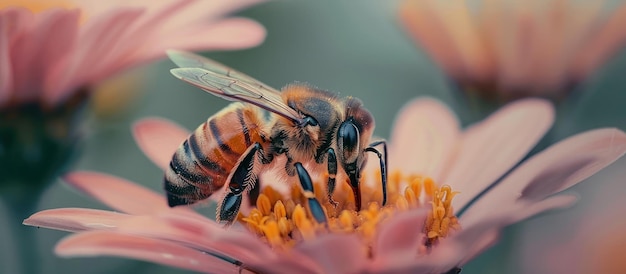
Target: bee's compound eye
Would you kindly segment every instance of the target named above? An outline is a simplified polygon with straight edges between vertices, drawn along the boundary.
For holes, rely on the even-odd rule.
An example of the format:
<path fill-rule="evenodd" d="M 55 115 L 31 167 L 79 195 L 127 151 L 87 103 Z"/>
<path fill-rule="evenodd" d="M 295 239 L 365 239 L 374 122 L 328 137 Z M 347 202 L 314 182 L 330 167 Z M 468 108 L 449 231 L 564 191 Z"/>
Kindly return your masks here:
<path fill-rule="evenodd" d="M 338 133 L 338 141 L 339 149 L 343 152 L 344 162 L 351 163 L 356 161 L 356 156 L 358 155 L 357 150 L 359 146 L 359 133 L 357 127 L 350 121 L 345 121 L 340 127 Z"/>

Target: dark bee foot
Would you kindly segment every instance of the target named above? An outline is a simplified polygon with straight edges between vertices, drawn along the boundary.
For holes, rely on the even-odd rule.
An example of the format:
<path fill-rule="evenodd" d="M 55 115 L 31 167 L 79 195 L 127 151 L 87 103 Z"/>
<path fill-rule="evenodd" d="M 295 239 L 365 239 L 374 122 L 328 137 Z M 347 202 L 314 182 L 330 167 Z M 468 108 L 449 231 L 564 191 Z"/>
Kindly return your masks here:
<path fill-rule="evenodd" d="M 309 207 L 311 214 L 316 220 L 319 223 L 326 223 L 327 221 L 326 215 L 320 203 L 316 198 L 314 192 L 313 184 L 310 176 L 306 170 L 298 161 L 295 165 L 301 185 L 304 191 L 305 197 L 307 198 Z"/>
<path fill-rule="evenodd" d="M 238 214 L 242 200 L 242 194 L 235 194 L 229 191 L 225 196 L 221 203 L 218 207 L 216 217 L 216 221 L 227 226 L 231 225 L 235 220 Z"/>

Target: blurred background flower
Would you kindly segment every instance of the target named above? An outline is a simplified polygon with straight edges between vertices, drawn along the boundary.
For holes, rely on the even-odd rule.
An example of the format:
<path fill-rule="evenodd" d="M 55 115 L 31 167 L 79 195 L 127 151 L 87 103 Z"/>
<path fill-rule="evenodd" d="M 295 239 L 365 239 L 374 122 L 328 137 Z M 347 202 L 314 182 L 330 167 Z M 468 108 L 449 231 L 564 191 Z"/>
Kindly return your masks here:
<path fill-rule="evenodd" d="M 265 29 L 253 20 L 235 17 L 224 17 L 232 12 L 259 2 L 255 0 L 231 2 L 225 1 L 172 0 L 164 1 L 97 1 L 85 0 L 67 1 L 29 0 L 29 1 L 0 1 L 0 168 L 0 198 L 14 216 L 13 220 L 19 220 L 31 213 L 40 194 L 70 162 L 80 140 L 81 124 L 89 113 L 84 110 L 92 94 L 103 81 L 128 69 L 163 56 L 167 48 L 183 48 L 197 50 L 230 50 L 251 47 L 260 44 L 265 36 Z M 137 92 L 114 85 L 109 87 L 121 95 L 112 100 L 117 107 L 123 104 L 122 100 Z M 25 267 L 38 265 L 27 262 Z M 24 247 L 31 245 L 23 242 Z"/>
<path fill-rule="evenodd" d="M 275 1 L 256 5 L 238 14 L 258 21 L 267 29 L 268 35 L 264 43 L 252 49 L 233 52 L 208 52 L 208 56 L 244 72 L 277 88 L 292 81 L 305 81 L 341 94 L 359 97 L 376 118 L 376 135 L 389 138 L 393 118 L 399 107 L 418 94 L 432 96 L 442 100 L 459 114 L 462 124 L 467 125 L 469 120 L 465 108 L 468 101 L 449 85 L 449 79 L 431 60 L 428 53 L 415 48 L 415 44 L 407 39 L 406 31 L 396 22 L 400 1 L 394 0 L 385 1 L 365 0 L 356 5 L 348 1 Z M 137 148 L 128 129 L 133 122 L 145 116 L 159 116 L 178 121 L 187 128 L 194 128 L 229 102 L 209 95 L 172 78 L 169 71 L 173 66 L 170 61 L 163 61 L 146 68 L 144 76 L 148 81 L 142 82 L 140 88 L 144 95 L 126 111 L 116 114 L 114 119 L 89 124 L 88 138 L 84 138 L 81 152 L 74 165 L 76 169 L 95 170 L 120 176 L 162 193 L 161 184 L 162 174 Z M 555 124 L 555 140 L 589 129 L 601 127 L 618 127 L 626 131 L 626 110 L 623 105 L 626 100 L 626 81 L 622 74 L 626 69 L 626 51 L 617 51 L 613 58 L 582 85 L 576 103 L 569 105 L 571 115 Z M 55 244 L 68 233 L 41 229 L 36 232 L 39 245 L 38 258 L 43 273 L 190 273 L 181 270 L 120 258 L 93 258 L 67 259 L 59 258 L 52 253 Z M 484 253 L 463 268 L 463 273 L 521 273 L 515 254 L 506 251 L 503 246 L 519 246 L 521 238 L 511 231 L 521 229 L 519 224 L 505 230 L 499 244 Z M 62 184 L 52 184 L 42 197 L 38 210 L 60 207 L 76 207 L 105 208 L 101 204 L 75 193 Z M 7 243 L 0 246 L 0 273 L 15 273 L 17 259 L 7 225 L 9 219 L 2 205 L 0 206 L 0 242 Z M 599 180 L 583 186 L 602 184 L 604 171 L 588 180 Z M 208 207 L 200 211 L 207 216 L 215 216 L 214 208 Z M 587 206 L 585 193 L 577 207 Z M 612 0 L 613 7 L 621 5 L 624 0 Z M 553 218 L 564 213 L 549 215 Z"/>
<path fill-rule="evenodd" d="M 505 101 L 528 96 L 539 96 L 556 100 L 563 99 L 610 57 L 616 54 L 626 41 L 626 6 L 622 1 L 612 4 L 607 1 L 544 0 L 465 0 L 461 1 L 415 0 L 405 0 L 400 9 L 400 18 L 409 35 L 424 49 L 462 91 L 496 101 Z"/>

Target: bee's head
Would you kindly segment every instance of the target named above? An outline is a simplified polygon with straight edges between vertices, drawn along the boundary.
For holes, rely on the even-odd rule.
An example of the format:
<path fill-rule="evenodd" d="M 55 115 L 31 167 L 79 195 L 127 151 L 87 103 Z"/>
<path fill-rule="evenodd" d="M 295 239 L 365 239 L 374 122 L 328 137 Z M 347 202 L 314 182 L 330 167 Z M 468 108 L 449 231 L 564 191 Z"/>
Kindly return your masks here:
<path fill-rule="evenodd" d="M 371 115 L 362 105 L 361 101 L 355 98 L 349 97 L 345 103 L 345 108 L 346 118 L 339 127 L 336 135 L 339 161 L 342 165 L 345 171 L 351 176 L 359 177 L 359 170 L 365 164 L 364 150 L 369 144 L 374 128 L 374 121 Z"/>

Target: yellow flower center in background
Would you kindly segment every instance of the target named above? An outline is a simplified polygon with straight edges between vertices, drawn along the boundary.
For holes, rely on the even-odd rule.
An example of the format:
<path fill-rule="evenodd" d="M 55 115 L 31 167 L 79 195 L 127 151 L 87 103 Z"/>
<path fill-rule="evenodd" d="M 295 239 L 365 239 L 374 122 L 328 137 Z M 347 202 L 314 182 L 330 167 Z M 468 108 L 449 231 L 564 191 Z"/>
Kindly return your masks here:
<path fill-rule="evenodd" d="M 257 199 L 256 207 L 247 215 L 239 214 L 238 221 L 242 223 L 273 247 L 279 249 L 289 248 L 301 241 L 312 239 L 319 235 L 327 233 L 356 233 L 368 246 L 372 245 L 379 224 L 398 212 L 405 211 L 411 209 L 428 208 L 430 212 L 423 227 L 415 227 L 425 234 L 424 246 L 429 247 L 437 243 L 439 239 L 446 237 L 453 231 L 462 229 L 451 205 L 451 201 L 457 193 L 452 191 L 451 187 L 446 185 L 439 187 L 431 178 L 413 175 L 405 176 L 399 172 L 392 172 L 388 179 L 388 204 L 381 208 L 382 194 L 379 183 L 376 188 L 362 184 L 361 189 L 363 209 L 356 211 L 353 194 L 347 182 L 338 184 L 333 197 L 335 205 L 329 201 L 326 190 L 326 177 L 315 183 L 315 195 L 324 208 L 328 222 L 324 224 L 317 223 L 306 207 L 306 198 L 301 188 L 294 185 L 288 199 L 270 187 L 266 187 Z M 374 174 L 379 179 L 381 174 Z"/>
<path fill-rule="evenodd" d="M 0 10 L 9 7 L 23 7 L 28 9 L 34 13 L 38 13 L 52 8 L 61 8 L 70 9 L 76 6 L 70 1 L 65 1 L 43 0 L 4 0 L 0 2 Z"/>

